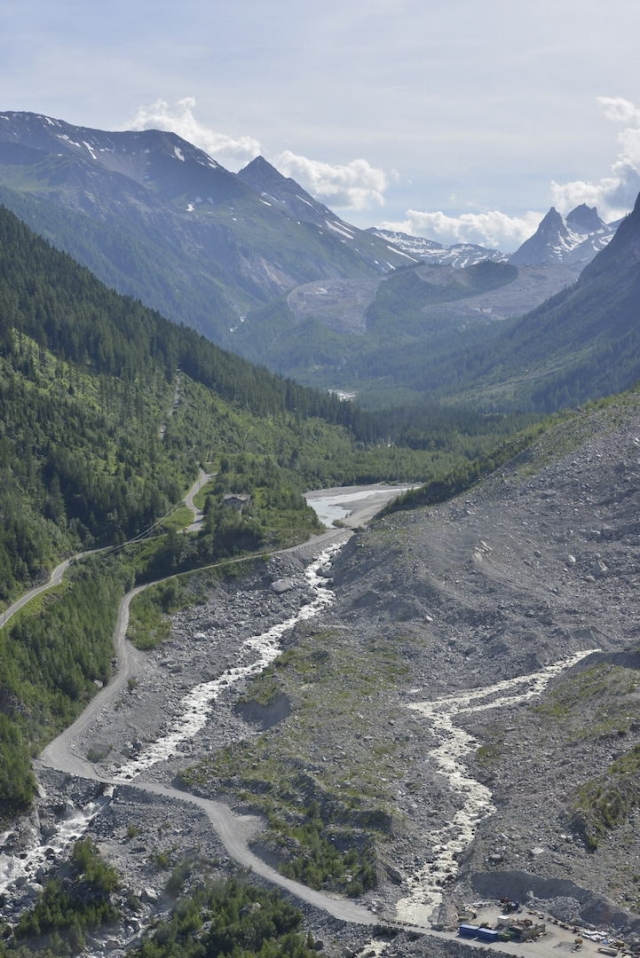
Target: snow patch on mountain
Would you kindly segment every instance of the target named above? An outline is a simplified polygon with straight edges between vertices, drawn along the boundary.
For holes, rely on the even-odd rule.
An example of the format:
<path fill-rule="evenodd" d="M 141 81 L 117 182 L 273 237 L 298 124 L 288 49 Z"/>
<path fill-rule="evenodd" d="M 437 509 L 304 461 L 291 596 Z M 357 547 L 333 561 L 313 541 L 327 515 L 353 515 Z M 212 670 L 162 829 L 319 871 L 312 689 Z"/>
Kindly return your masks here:
<path fill-rule="evenodd" d="M 583 204 L 570 212 L 565 219 L 553 206 L 541 222 L 535 234 L 526 241 L 509 257 L 509 261 L 516 265 L 587 264 L 602 249 L 609 243 L 615 232 L 615 228 L 605 223 L 599 217 L 595 208 L 590 208 Z"/>
<path fill-rule="evenodd" d="M 406 233 L 376 228 L 372 228 L 368 232 L 387 241 L 411 258 L 421 260 L 432 265 L 449 265 L 455 268 L 463 268 L 488 259 L 495 261 L 506 261 L 506 255 L 497 250 L 493 250 L 473 244 L 458 244 L 448 247 L 427 238 L 414 236 Z"/>

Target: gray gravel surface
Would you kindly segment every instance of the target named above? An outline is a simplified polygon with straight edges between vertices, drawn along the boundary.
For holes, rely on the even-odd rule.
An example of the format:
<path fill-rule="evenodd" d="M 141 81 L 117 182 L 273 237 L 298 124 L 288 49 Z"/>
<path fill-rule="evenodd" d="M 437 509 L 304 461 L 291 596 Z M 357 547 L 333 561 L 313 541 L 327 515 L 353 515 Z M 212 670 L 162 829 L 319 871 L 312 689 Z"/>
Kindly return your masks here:
<path fill-rule="evenodd" d="M 636 812 L 593 853 L 570 826 L 567 803 L 572 788 L 605 770 L 616 756 L 640 743 L 640 725 L 627 729 L 624 737 L 568 735 L 537 707 L 576 675 L 602 663 L 637 672 L 640 522 L 640 416 L 631 402 L 617 409 L 591 412 L 576 443 L 576 426 L 561 425 L 532 452 L 524 454 L 464 497 L 438 507 L 391 515 L 353 536 L 329 569 L 337 601 L 313 626 L 335 629 L 366 669 L 367 653 L 382 638 L 396 643 L 408 668 L 407 678 L 388 690 L 384 709 L 366 732 L 369 747 L 393 742 L 393 755 L 383 775 L 396 807 L 393 827 L 383 844 L 380 888 L 370 895 L 388 916 L 407 893 L 413 876 L 438 858 L 433 836 L 464 804 L 429 754 L 438 742 L 433 728 L 408 705 L 479 689 L 538 671 L 582 650 L 602 650 L 552 681 L 539 700 L 459 717 L 459 723 L 484 747 L 500 745 L 498 764 L 489 768 L 472 749 L 467 762 L 469 773 L 489 788 L 495 809 L 479 823 L 477 834 L 443 882 L 442 921 L 451 920 L 458 905 L 477 896 L 529 895 L 566 921 L 601 923 L 630 932 L 637 928 L 636 869 L 639 848 Z M 136 664 L 136 687 L 125 688 L 76 745 L 105 775 L 117 769 L 169 725 L 187 691 L 201 680 L 217 676 L 236 661 L 242 640 L 296 610 L 309 598 L 298 555 L 278 557 L 246 579 L 216 587 L 206 603 L 174 616 L 171 640 Z M 152 865 L 157 853 L 205 855 L 225 870 L 236 869 L 200 811 L 165 796 L 152 800 L 133 788 L 120 786 L 90 828 L 132 887 L 148 888 L 148 913 L 161 908 L 164 873 Z M 235 706 L 244 686 L 240 683 L 219 697 L 203 732 L 176 755 L 144 775 L 151 783 L 170 783 L 182 767 L 219 748 L 262 733 L 261 727 L 241 716 Z M 31 824 L 42 830 L 63 814 L 64 799 L 82 801 L 81 791 L 101 789 L 48 771 L 42 775 L 48 793 Z M 368 934 L 307 906 L 309 925 L 327 939 L 328 951 L 365 946 Z M 390 945 L 387 954 L 457 954 L 445 940 L 430 948 L 405 936 Z M 346 720 L 340 745 L 345 750 L 364 747 Z M 592 701 L 583 708 L 585 729 L 594 718 Z M 12 838 L 17 855 L 29 825 Z M 322 715 L 318 715 L 318 742 L 322 735 Z M 292 583 L 279 591 L 273 583 Z"/>

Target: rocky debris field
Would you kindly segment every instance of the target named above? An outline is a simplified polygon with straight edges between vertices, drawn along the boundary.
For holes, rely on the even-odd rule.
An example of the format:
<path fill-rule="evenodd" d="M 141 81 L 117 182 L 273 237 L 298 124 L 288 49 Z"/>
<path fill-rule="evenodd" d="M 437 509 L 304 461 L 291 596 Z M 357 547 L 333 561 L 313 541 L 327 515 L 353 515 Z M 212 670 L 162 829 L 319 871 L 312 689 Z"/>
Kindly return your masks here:
<path fill-rule="evenodd" d="M 182 713 L 185 696 L 195 687 L 220 678 L 239 665 L 249 665 L 258 658 L 255 651 L 242 645 L 246 640 L 295 615 L 311 598 L 311 592 L 303 577 L 304 563 L 294 554 L 272 557 L 266 569 L 261 567 L 236 581 L 221 582 L 213 589 L 207 601 L 172 616 L 171 639 L 145 655 L 127 689 L 122 692 L 114 707 L 106 710 L 77 746 L 84 756 L 97 758 L 96 766 L 105 777 L 115 774 L 169 732 Z M 231 676 L 216 702 L 209 720 L 193 739 L 185 737 L 174 756 L 144 771 L 147 778 L 171 780 L 178 770 L 198 756 L 256 733 L 255 726 L 244 721 L 232 707 L 246 687 L 246 680 L 233 681 Z"/>
<path fill-rule="evenodd" d="M 639 930 L 637 810 L 633 801 L 627 814 L 590 849 L 575 817 L 576 794 L 584 783 L 610 774 L 611 763 L 640 746 L 640 724 L 632 716 L 637 709 L 639 566 L 640 412 L 635 399 L 585 412 L 582 420 L 559 424 L 535 446 L 463 497 L 438 507 L 391 514 L 353 536 L 324 573 L 334 593 L 334 604 L 282 637 L 285 649 L 322 652 L 323 669 L 302 677 L 294 669 L 284 670 L 277 708 L 268 715 L 250 707 L 252 681 L 240 677 L 223 685 L 202 728 L 141 774 L 146 781 L 173 782 L 178 772 L 225 747 L 259 740 L 285 769 L 291 741 L 305 761 L 308 787 L 322 799 L 359 791 L 389 819 L 376 836 L 378 886 L 363 897 L 382 922 L 398 915 L 420 924 L 455 925 L 458 907 L 474 898 L 507 896 L 534 900 L 562 921 L 615 928 L 631 937 Z M 74 747 L 106 778 L 117 778 L 176 726 L 186 697 L 196 686 L 217 681 L 252 658 L 246 640 L 295 615 L 313 597 L 301 557 L 292 552 L 255 565 L 250 573 L 212 587 L 207 601 L 173 615 L 171 639 L 143 657 L 135 678 Z M 45 772 L 46 794 L 34 816 L 7 839 L 6 847 L 18 858 L 37 832 L 42 838 L 74 806 L 101 805 L 87 829 L 144 905 L 141 918 L 127 913 L 118 939 L 121 950 L 153 914 L 170 907 L 166 883 L 179 859 L 206 860 L 225 873 L 236 869 L 200 810 L 175 800 L 146 797 L 132 784 L 119 784 L 107 802 L 101 786 Z M 382 944 L 365 926 L 346 925 L 307 905 L 307 920 L 328 954 L 455 955 L 465 946 L 403 932 Z M 204 792 L 242 810 L 251 811 L 238 786 L 212 778 Z M 8 894 L 7 908 L 17 907 L 34 889 L 24 884 Z M 552 666 L 571 659 L 575 665 L 552 672 Z"/>
<path fill-rule="evenodd" d="M 573 901 L 571 920 L 609 921 L 623 928 L 639 928 L 637 810 L 607 835 L 595 851 L 588 851 L 580 833 L 572 827 L 571 795 L 582 782 L 605 774 L 611 762 L 640 744 L 640 724 L 628 716 L 637 708 L 638 580 L 640 569 L 640 418 L 635 398 L 628 403 L 593 411 L 581 422 L 561 424 L 538 444 L 466 496 L 440 507 L 390 515 L 351 541 L 334 566 L 334 581 L 338 600 L 331 612 L 366 646 L 382 633 L 404 638 L 413 686 L 406 694 L 432 700 L 463 690 L 483 688 L 535 671 L 583 650 L 602 650 L 551 681 L 546 692 L 537 699 L 463 715 L 458 721 L 477 741 L 468 761 L 472 774 L 489 786 L 496 809 L 480 822 L 476 839 L 459 858 L 457 879 L 446 882 L 449 911 L 465 896 L 532 892 L 552 905 L 557 897 Z M 421 800 L 431 809 L 432 825 L 449 816 L 447 783 L 440 779 L 420 789 Z M 419 858 L 420 835 L 430 834 L 421 816 L 410 815 L 392 855 L 399 861 L 407 835 Z M 412 748 L 410 772 L 429 760 L 429 730 L 425 728 L 424 749 Z M 614 669 L 623 672 L 607 690 L 601 677 Z M 591 689 L 586 679 L 572 692 L 577 676 L 595 670 Z M 606 713 L 618 718 L 607 724 Z"/>

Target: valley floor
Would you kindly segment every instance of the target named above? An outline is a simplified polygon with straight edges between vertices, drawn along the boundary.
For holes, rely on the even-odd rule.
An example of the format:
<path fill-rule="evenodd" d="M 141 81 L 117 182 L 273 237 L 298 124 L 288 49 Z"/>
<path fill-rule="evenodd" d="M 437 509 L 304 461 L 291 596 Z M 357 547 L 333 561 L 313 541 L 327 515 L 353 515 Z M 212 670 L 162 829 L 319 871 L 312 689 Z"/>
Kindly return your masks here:
<path fill-rule="evenodd" d="M 635 866 L 640 850 L 636 807 L 590 851 L 576 825 L 574 803 L 581 784 L 607 774 L 615 760 L 640 745 L 640 724 L 630 716 L 637 712 L 639 565 L 640 408 L 632 401 L 586 413 L 583 426 L 566 423 L 463 498 L 435 508 L 393 514 L 354 534 L 315 580 L 295 552 L 272 558 L 265 568 L 233 584 L 219 584 L 206 603 L 173 616 L 171 641 L 136 660 L 133 677 L 72 746 L 100 779 L 119 782 L 115 791 L 50 769 L 40 771 L 47 794 L 36 813 L 4 846 L 17 860 L 34 838 L 55 834 L 79 806 L 92 816 L 89 831 L 146 903 L 143 917 L 129 916 L 127 936 L 132 941 L 144 921 L 163 905 L 164 864 L 184 855 L 212 857 L 223 871 L 235 868 L 224 845 L 197 808 L 166 794 L 153 799 L 135 787 L 141 779 L 155 786 L 173 782 L 177 772 L 224 747 L 264 738 L 277 760 L 279 742 L 296 739 L 310 774 L 322 789 L 372 788 L 391 815 L 391 826 L 378 837 L 378 887 L 353 906 L 353 925 L 308 906 L 308 921 L 331 955 L 370 946 L 368 923 L 402 916 L 425 927 L 456 928 L 459 908 L 479 898 L 518 898 L 571 925 L 613 927 L 631 943 L 640 940 L 640 904 Z M 288 650 L 301 643 L 325 642 L 341 671 L 333 676 L 342 700 L 311 684 L 302 693 L 318 712 L 313 729 L 302 742 L 296 695 L 267 727 L 236 708 L 251 673 L 236 673 L 264 654 L 252 640 L 283 621 L 299 622 L 281 639 Z M 201 724 L 151 761 L 154 746 L 176 732 L 195 686 L 216 687 Z M 460 954 L 464 945 L 452 936 L 425 940 L 404 934 L 376 947 L 383 954 Z M 202 793 L 235 807 L 255 841 L 262 824 L 240 788 L 211 780 Z M 314 619 L 300 620 L 300 612 L 325 591 Z M 353 698 L 362 678 L 371 678 L 369 694 Z M 465 815 L 471 793 L 481 797 L 474 813 Z"/>

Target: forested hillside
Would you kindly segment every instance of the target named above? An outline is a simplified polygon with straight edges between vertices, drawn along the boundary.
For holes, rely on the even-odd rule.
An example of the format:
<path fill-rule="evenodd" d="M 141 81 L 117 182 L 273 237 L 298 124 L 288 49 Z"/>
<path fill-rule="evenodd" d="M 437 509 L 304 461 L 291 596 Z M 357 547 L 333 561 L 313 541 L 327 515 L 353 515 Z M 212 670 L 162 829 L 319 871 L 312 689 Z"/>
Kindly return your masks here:
<path fill-rule="evenodd" d="M 265 453 L 296 445 L 305 433 L 301 423 L 312 415 L 331 423 L 348 422 L 353 408 L 332 397 L 305 390 L 220 350 L 194 332 L 175 326 L 136 302 L 114 294 L 66 256 L 50 248 L 6 211 L 0 211 L 0 378 L 2 471 L 1 506 L 4 520 L 0 534 L 0 599 L 11 597 L 17 583 L 36 579 L 55 556 L 79 547 L 120 541 L 140 532 L 178 500 L 202 460 L 216 451 L 248 450 L 241 434 L 252 431 L 254 447 Z M 348 450 L 348 435 L 338 430 L 335 435 Z M 260 421 L 266 432 L 258 442 Z"/>

